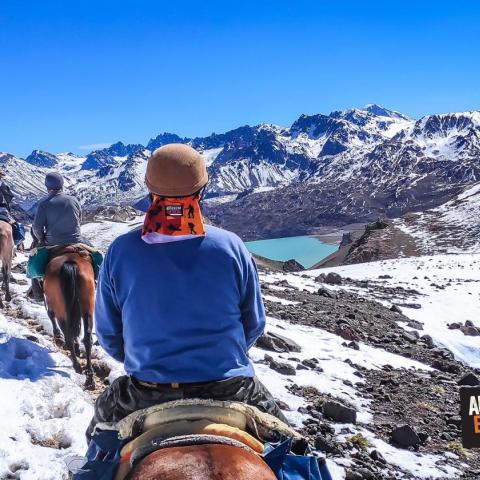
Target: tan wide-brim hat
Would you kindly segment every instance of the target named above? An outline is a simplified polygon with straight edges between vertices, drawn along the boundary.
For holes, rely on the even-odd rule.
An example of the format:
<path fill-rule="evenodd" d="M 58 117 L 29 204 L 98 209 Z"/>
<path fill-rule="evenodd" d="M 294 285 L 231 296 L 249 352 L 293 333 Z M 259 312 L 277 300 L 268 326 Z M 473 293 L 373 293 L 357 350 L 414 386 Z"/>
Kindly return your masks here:
<path fill-rule="evenodd" d="M 205 163 L 201 155 L 194 149 L 188 145 L 180 144 L 170 144 L 161 147 L 154 151 L 148 162 L 145 178 L 146 185 L 150 192 L 159 195 L 177 197 L 192 195 L 204 187 L 208 181 L 208 175 Z"/>

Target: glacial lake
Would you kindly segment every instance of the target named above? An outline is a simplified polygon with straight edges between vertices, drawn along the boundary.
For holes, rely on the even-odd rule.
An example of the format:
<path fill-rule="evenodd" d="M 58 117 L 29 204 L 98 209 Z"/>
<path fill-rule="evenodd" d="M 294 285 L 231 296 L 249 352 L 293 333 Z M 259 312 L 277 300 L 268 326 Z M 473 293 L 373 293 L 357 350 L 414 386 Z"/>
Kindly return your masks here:
<path fill-rule="evenodd" d="M 250 252 L 272 260 L 285 261 L 293 258 L 306 268 L 308 268 L 325 258 L 338 249 L 338 245 L 326 244 L 314 237 L 306 236 L 298 236 L 294 237 L 290 237 L 262 240 L 247 242 L 246 245 Z"/>

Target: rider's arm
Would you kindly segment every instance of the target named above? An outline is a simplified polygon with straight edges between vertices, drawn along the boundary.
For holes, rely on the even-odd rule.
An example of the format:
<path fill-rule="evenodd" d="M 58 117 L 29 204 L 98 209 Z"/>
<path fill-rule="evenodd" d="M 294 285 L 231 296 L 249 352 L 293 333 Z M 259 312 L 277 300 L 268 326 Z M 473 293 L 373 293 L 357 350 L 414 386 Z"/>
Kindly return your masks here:
<path fill-rule="evenodd" d="M 256 340 L 263 332 L 265 327 L 266 319 L 264 306 L 261 294 L 260 283 L 255 262 L 247 252 L 248 255 L 242 295 L 241 305 L 241 318 L 244 328 L 247 345 L 248 350 L 252 347 Z"/>
<path fill-rule="evenodd" d="M 96 333 L 100 344 L 108 354 L 118 361 L 123 362 L 125 358 L 121 311 L 117 302 L 114 288 L 111 277 L 110 268 L 110 253 L 108 251 L 100 271 L 97 290 L 95 308 Z"/>
<path fill-rule="evenodd" d="M 35 236 L 41 243 L 44 239 L 46 223 L 46 217 L 44 204 L 40 203 L 38 206 L 32 226 L 32 229 Z"/>

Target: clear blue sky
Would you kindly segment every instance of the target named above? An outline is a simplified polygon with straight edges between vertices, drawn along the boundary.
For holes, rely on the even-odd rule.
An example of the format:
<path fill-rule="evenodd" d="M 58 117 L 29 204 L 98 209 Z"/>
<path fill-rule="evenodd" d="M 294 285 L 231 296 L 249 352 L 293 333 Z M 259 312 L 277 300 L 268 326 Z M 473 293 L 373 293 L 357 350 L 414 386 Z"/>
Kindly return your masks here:
<path fill-rule="evenodd" d="M 79 152 L 91 145 L 118 141 L 143 143 L 163 130 L 193 136 L 225 131 L 241 125 L 265 122 L 289 125 L 302 113 L 322 113 L 376 102 L 416 117 L 429 113 L 480 109 L 480 3 L 476 1 L 374 1 L 322 0 L 256 1 L 66 0 L 0 0 L 0 150 L 25 155 L 35 148 L 54 152 L 69 151 Z"/>

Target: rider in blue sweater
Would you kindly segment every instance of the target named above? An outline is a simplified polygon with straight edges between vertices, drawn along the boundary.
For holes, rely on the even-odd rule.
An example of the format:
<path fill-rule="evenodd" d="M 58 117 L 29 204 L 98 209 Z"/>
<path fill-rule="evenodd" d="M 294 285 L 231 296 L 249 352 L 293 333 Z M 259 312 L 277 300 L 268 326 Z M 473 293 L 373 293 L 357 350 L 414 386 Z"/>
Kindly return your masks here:
<path fill-rule="evenodd" d="M 116 380 L 97 400 L 94 418 L 89 428 L 89 435 L 97 422 L 117 421 L 136 410 L 167 401 L 185 398 L 204 398 L 239 401 L 254 405 L 286 421 L 272 396 L 254 375 L 254 370 L 247 353 L 265 327 L 265 315 L 255 263 L 241 240 L 234 234 L 218 228 L 204 225 L 199 202 L 208 177 L 203 158 L 193 149 L 185 145 L 174 144 L 162 147 L 154 152 L 147 165 L 146 183 L 151 195 L 151 204 L 145 218 L 144 227 L 117 238 L 111 245 L 105 258 L 99 278 L 95 313 L 97 337 L 100 343 L 109 354 L 124 365 L 127 375 Z"/>

